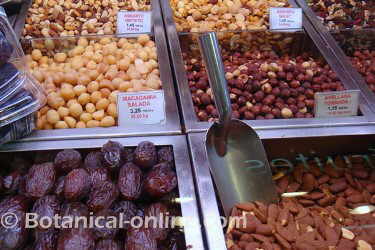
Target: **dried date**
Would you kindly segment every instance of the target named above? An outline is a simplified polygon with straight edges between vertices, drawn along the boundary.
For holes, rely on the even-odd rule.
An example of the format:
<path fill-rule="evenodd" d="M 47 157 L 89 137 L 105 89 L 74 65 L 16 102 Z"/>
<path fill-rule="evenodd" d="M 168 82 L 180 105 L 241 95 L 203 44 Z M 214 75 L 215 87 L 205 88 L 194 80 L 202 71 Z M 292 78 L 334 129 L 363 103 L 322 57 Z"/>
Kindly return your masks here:
<path fill-rule="evenodd" d="M 103 239 L 98 242 L 95 247 L 96 250 L 122 250 L 122 248 L 120 246 L 119 242 L 115 241 L 116 240 L 107 239 Z"/>
<path fill-rule="evenodd" d="M 102 183 L 102 185 L 94 186 L 92 191 L 90 192 L 89 197 L 87 203 L 87 205 L 91 211 L 97 212 L 98 211 L 109 208 L 117 198 L 119 194 L 119 192 L 115 184 L 111 182 L 107 181 Z"/>
<path fill-rule="evenodd" d="M 155 145 L 151 142 L 146 141 L 139 143 L 135 151 L 134 163 L 138 166 L 145 169 L 151 168 L 153 166 L 157 163 L 157 154 Z"/>
<path fill-rule="evenodd" d="M 140 228 L 130 228 L 127 232 L 127 239 L 125 243 L 125 249 L 128 250 L 157 250 L 157 244 L 156 240 L 153 236 L 153 234 L 149 229 L 142 227 Z"/>
<path fill-rule="evenodd" d="M 57 230 L 53 229 L 49 229 L 51 230 L 43 231 L 38 231 L 37 229 L 35 239 L 36 239 L 35 243 L 33 247 L 34 250 L 55 250 L 57 246 L 57 242 L 58 234 Z"/>
<path fill-rule="evenodd" d="M 89 215 L 89 211 L 86 205 L 80 202 L 73 202 L 69 203 L 66 203 L 62 205 L 61 210 L 61 217 L 63 217 L 62 226 L 64 222 L 69 223 L 71 222 L 70 217 L 73 221 L 74 218 L 81 217 L 86 217 L 86 219 Z M 80 221 L 79 227 L 84 226 L 83 222 L 81 223 Z"/>
<path fill-rule="evenodd" d="M 56 176 L 55 168 L 53 163 L 45 163 L 41 164 L 38 164 L 31 167 L 26 176 L 25 185 L 25 191 L 28 196 L 35 198 L 39 198 L 51 192 L 53 188 Z"/>
<path fill-rule="evenodd" d="M 101 185 L 103 182 L 108 181 L 110 180 L 109 175 L 108 169 L 104 167 L 100 167 L 96 168 L 93 168 L 87 169 L 88 173 L 89 173 L 92 186 L 94 186 Z"/>
<path fill-rule="evenodd" d="M 59 152 L 56 156 L 54 162 L 55 166 L 59 172 L 63 173 L 67 173 L 73 170 L 74 169 L 81 167 L 82 162 L 82 158 L 80 153 L 77 151 L 73 149 L 66 149 L 64 150 Z"/>
<path fill-rule="evenodd" d="M 114 203 L 111 209 L 113 210 L 117 218 L 123 218 L 123 224 L 126 230 L 128 227 L 128 222 L 131 221 L 132 218 L 136 216 L 139 216 L 139 210 L 135 204 L 133 202 L 129 201 L 119 201 L 121 202 Z"/>
<path fill-rule="evenodd" d="M 116 224 L 116 220 L 112 220 L 117 217 L 116 216 L 115 212 L 109 209 L 105 209 L 100 211 L 95 214 L 95 219 L 100 218 L 94 228 L 93 231 L 96 237 L 96 238 L 103 239 L 114 239 L 118 231 L 118 228 Z"/>
<path fill-rule="evenodd" d="M 142 188 L 142 182 L 143 176 L 142 172 L 139 167 L 132 163 L 127 163 L 121 167 L 118 180 L 118 187 L 122 195 L 125 199 L 131 200 L 135 200 L 139 198 L 141 194 Z"/>
<path fill-rule="evenodd" d="M 54 190 L 54 194 L 61 198 L 63 198 L 64 194 L 64 190 L 65 176 L 60 176 L 56 182 Z"/>
<path fill-rule="evenodd" d="M 95 238 L 93 234 L 90 229 L 86 229 L 80 228 L 78 229 L 72 229 L 60 231 L 58 237 L 57 250 L 94 250 L 95 248 Z"/>
<path fill-rule="evenodd" d="M 162 241 L 166 239 L 168 235 L 169 230 L 168 229 L 168 225 L 159 224 L 160 221 L 165 222 L 165 216 L 169 214 L 168 208 L 163 204 L 159 202 L 160 203 L 154 203 L 149 206 L 145 209 L 145 216 L 151 218 L 152 218 L 147 226 L 152 232 L 153 233 L 153 237 L 158 241 Z"/>
<path fill-rule="evenodd" d="M 91 184 L 90 177 L 86 170 L 82 168 L 72 170 L 65 178 L 64 183 L 64 196 L 67 200 L 74 201 L 79 200 L 83 198 L 89 193 Z"/>
<path fill-rule="evenodd" d="M 112 141 L 108 141 L 107 143 L 103 145 L 101 151 L 103 154 L 103 161 L 104 165 L 110 168 L 116 168 L 122 165 L 122 158 L 124 154 L 124 149 L 123 145 L 117 142 Z"/>
<path fill-rule="evenodd" d="M 158 161 L 159 163 L 166 162 L 172 163 L 174 162 L 174 158 L 172 148 L 170 147 L 161 147 L 157 152 L 158 157 Z"/>
<path fill-rule="evenodd" d="M 144 182 L 144 190 L 152 197 L 160 197 L 172 191 L 177 185 L 177 177 L 175 172 L 166 168 L 155 168 L 150 171 L 147 175 Z"/>
<path fill-rule="evenodd" d="M 37 220 L 43 217 L 46 217 L 51 219 L 52 220 L 54 216 L 60 213 L 61 205 L 59 199 L 54 195 L 48 195 L 38 199 L 34 204 L 31 212 L 37 215 Z M 42 227 L 39 225 L 38 229 L 45 230 L 47 230 L 47 228 Z"/>
<path fill-rule="evenodd" d="M 103 153 L 99 151 L 94 151 L 89 153 L 88 153 L 84 161 L 84 166 L 87 170 L 89 169 L 93 169 L 98 168 L 103 166 L 104 156 L 103 158 Z"/>
<path fill-rule="evenodd" d="M 20 171 L 16 170 L 11 173 L 3 178 L 3 186 L 7 194 L 14 194 L 18 191 L 21 180 L 23 178 Z"/>

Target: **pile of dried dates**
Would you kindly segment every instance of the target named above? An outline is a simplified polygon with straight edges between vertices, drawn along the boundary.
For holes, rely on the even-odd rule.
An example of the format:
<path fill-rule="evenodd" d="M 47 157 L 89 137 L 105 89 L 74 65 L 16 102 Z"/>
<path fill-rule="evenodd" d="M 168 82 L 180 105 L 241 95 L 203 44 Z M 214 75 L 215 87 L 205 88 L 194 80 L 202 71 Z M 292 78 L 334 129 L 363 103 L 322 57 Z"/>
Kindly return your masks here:
<path fill-rule="evenodd" d="M 238 204 L 232 209 L 232 216 L 245 216 L 247 221 L 234 225 L 230 221 L 226 235 L 227 245 L 230 250 L 245 249 L 262 249 L 266 250 L 279 249 L 293 249 L 304 250 L 329 249 L 348 250 L 352 249 L 363 250 L 370 250 L 375 248 L 375 212 L 361 213 L 354 213 L 352 209 L 366 205 L 375 205 L 375 170 L 367 167 L 364 161 L 358 161 L 349 166 L 340 158 L 336 158 L 334 164 L 327 164 L 321 167 L 314 163 L 296 165 L 291 173 L 280 172 L 274 175 L 278 192 L 282 197 L 280 203 L 267 205 L 260 202 L 253 202 Z"/>
<path fill-rule="evenodd" d="M 177 178 L 174 168 L 174 160 L 172 148 L 167 146 L 157 147 L 151 142 L 142 142 L 135 148 L 125 147 L 117 142 L 109 141 L 101 149 L 96 151 L 67 149 L 60 151 L 44 151 L 0 154 L 0 160 L 2 164 L 0 179 L 0 218 L 7 218 L 6 223 L 16 225 L 11 227 L 0 225 L 0 249 L 28 249 L 49 250 L 58 249 L 81 250 L 88 249 L 113 250 L 122 249 L 133 250 L 186 249 L 183 233 L 176 228 L 166 227 L 137 227 L 127 224 L 121 228 L 109 227 L 105 219 L 100 221 L 101 225 L 97 225 L 93 228 L 86 227 L 81 221 L 72 228 L 38 227 L 31 229 L 25 229 L 26 213 L 34 213 L 40 217 L 53 217 L 59 214 L 63 219 L 68 216 L 101 216 L 105 218 L 115 217 L 128 222 L 134 217 L 159 216 L 167 214 L 171 216 L 180 216 L 180 208 L 174 201 L 177 196 Z M 11 213 L 13 217 L 5 217 Z"/>

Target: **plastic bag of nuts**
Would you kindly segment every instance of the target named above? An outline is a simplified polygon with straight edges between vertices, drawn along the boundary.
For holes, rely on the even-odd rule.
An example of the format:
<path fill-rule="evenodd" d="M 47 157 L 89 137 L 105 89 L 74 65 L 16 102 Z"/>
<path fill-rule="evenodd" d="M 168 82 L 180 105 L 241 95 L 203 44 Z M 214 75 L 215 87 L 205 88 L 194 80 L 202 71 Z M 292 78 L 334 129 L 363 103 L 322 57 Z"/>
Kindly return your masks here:
<path fill-rule="evenodd" d="M 176 23 L 177 31 L 203 32 L 208 31 L 241 30 L 268 29 L 268 12 L 270 7 L 288 7 L 289 5 L 287 0 L 260 0 L 256 1 L 248 0 L 243 1 L 239 0 L 196 0 L 192 1 L 186 0 L 171 0 L 170 3 L 174 13 L 174 19 Z"/>
<path fill-rule="evenodd" d="M 258 248 L 267 249 L 357 249 L 366 250 L 375 248 L 375 231 L 373 227 L 375 223 L 375 212 L 358 215 L 351 213 L 351 209 L 363 205 L 375 204 L 375 170 L 370 168 L 364 160 L 356 158 L 350 164 L 344 161 L 342 157 L 338 157 L 332 162 L 328 162 L 321 167 L 314 161 L 309 161 L 306 165 L 302 163 L 288 167 L 284 170 L 276 168 L 274 178 L 277 184 L 277 189 L 282 198 L 279 204 L 266 205 L 259 202 L 237 204 L 232 211 L 232 216 L 245 216 L 243 222 L 235 224 L 230 222 L 226 234 L 227 245 L 229 249 L 254 249 Z M 293 169 L 286 174 L 286 169 Z"/>
<path fill-rule="evenodd" d="M 296 49 L 292 46 L 301 38 L 304 38 L 304 34 L 289 34 L 277 33 L 272 35 L 267 32 L 243 32 L 239 34 L 232 33 L 231 37 L 225 36 L 220 41 L 222 49 L 222 56 L 231 99 L 234 118 L 250 120 L 302 118 L 314 118 L 314 96 L 315 92 L 337 91 L 344 90 L 344 86 L 334 72 L 322 57 L 316 55 L 316 50 L 308 48 Z M 193 44 L 196 40 L 190 40 L 190 45 L 182 46 L 189 87 L 191 91 L 195 111 L 200 121 L 212 121 L 218 117 L 204 64 L 200 58 L 200 53 Z M 183 44 L 189 43 L 186 38 Z"/>
<path fill-rule="evenodd" d="M 116 1 L 104 0 L 100 1 L 94 0 L 81 0 L 77 1 L 67 0 L 34 0 L 27 14 L 25 27 L 22 35 L 27 38 L 53 37 L 95 34 L 116 34 L 117 13 L 121 10 L 136 11 L 143 11 L 150 10 L 151 4 L 149 0 L 114 0 Z"/>
<path fill-rule="evenodd" d="M 27 61 L 33 75 L 45 89 L 47 93 L 47 105 L 38 112 L 37 129 L 109 127 L 116 125 L 117 113 L 117 93 L 139 91 L 156 90 L 161 88 L 160 74 L 158 69 L 157 52 L 155 44 L 148 35 L 141 35 L 137 38 L 97 37 L 84 38 L 40 39 L 32 40 L 32 44 L 27 54 Z"/>

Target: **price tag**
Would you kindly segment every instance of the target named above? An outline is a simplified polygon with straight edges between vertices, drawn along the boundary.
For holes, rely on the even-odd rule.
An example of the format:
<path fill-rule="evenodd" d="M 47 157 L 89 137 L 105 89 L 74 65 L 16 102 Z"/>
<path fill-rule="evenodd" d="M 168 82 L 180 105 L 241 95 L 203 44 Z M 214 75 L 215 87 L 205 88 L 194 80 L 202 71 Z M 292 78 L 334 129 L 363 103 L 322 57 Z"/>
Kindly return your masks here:
<path fill-rule="evenodd" d="M 117 17 L 117 33 L 119 34 L 126 33 L 130 34 L 139 33 L 147 33 L 151 32 L 151 12 L 149 11 L 119 11 Z"/>
<path fill-rule="evenodd" d="M 129 92 L 119 93 L 117 98 L 119 119 L 119 126 L 124 127 L 131 125 L 138 125 L 142 124 L 146 125 L 155 124 L 159 124 L 165 121 L 165 113 L 164 92 L 162 89 L 157 91 L 135 92 L 133 93 Z"/>
<path fill-rule="evenodd" d="M 273 30 L 277 30 L 296 29 L 302 29 L 302 9 L 300 8 L 276 8 L 272 7 L 271 9 L 270 7 L 270 29 Z"/>
<path fill-rule="evenodd" d="M 341 117 L 356 116 L 358 112 L 359 101 L 359 97 L 360 91 L 358 90 L 350 90 L 346 91 L 326 92 L 319 92 L 315 94 L 315 117 L 319 118 L 330 117 Z"/>

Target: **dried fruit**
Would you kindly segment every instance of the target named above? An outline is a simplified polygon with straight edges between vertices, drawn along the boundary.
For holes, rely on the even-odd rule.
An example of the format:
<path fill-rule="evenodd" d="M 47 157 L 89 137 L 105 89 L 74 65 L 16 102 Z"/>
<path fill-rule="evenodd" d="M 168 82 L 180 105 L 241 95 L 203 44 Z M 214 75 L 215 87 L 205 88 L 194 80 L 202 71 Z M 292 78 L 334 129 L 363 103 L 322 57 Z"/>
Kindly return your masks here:
<path fill-rule="evenodd" d="M 54 194 L 61 198 L 63 198 L 64 192 L 64 184 L 65 176 L 60 176 L 56 182 L 54 190 Z"/>
<path fill-rule="evenodd" d="M 60 209 L 61 209 L 60 205 L 60 201 L 58 200 L 57 196 L 53 195 L 48 195 L 38 199 L 34 204 L 33 208 L 32 209 L 32 213 L 35 213 L 37 216 L 37 220 L 44 217 L 49 218 L 52 220 L 54 216 L 60 213 Z M 39 229 L 44 230 L 51 229 L 49 228 L 45 228 L 43 225 L 42 227 L 39 223 Z"/>
<path fill-rule="evenodd" d="M 122 201 L 114 203 L 111 209 L 113 210 L 118 218 L 123 218 L 123 224 L 125 229 L 127 229 L 129 225 L 129 223 L 128 223 L 133 217 L 138 216 L 139 210 L 135 204 L 133 202 L 129 201 Z M 120 215 L 121 213 L 121 217 Z"/>
<path fill-rule="evenodd" d="M 103 162 L 104 158 L 103 157 L 103 153 L 99 151 L 95 151 L 88 153 L 84 161 L 84 166 L 87 170 L 89 169 L 93 169 L 98 168 L 103 166 Z"/>
<path fill-rule="evenodd" d="M 28 172 L 26 176 L 26 183 L 25 190 L 27 195 L 34 198 L 39 198 L 51 192 L 53 188 L 56 176 L 55 169 L 53 163 L 45 163 L 41 164 L 33 165 Z"/>
<path fill-rule="evenodd" d="M 55 250 L 57 246 L 57 242 L 58 234 L 57 230 L 53 229 L 50 229 L 46 231 L 38 231 L 38 229 L 35 233 L 35 239 L 36 239 L 35 243 L 33 247 L 34 250 Z"/>
<path fill-rule="evenodd" d="M 119 175 L 118 184 L 119 189 L 121 193 L 124 198 L 130 200 L 134 200 L 138 199 L 141 193 L 142 189 L 142 184 L 143 176 L 142 172 L 139 167 L 132 163 L 127 163 L 121 167 Z"/>
<path fill-rule="evenodd" d="M 158 241 L 162 241 L 166 239 L 168 235 L 168 226 L 163 224 L 160 224 L 160 221 L 165 222 L 165 218 L 168 214 L 168 209 L 164 204 L 160 203 L 154 203 L 145 209 L 145 217 L 151 218 L 147 226 L 147 228 L 151 230 L 153 234 L 153 237 Z"/>
<path fill-rule="evenodd" d="M 119 228 L 116 219 L 116 213 L 109 209 L 105 209 L 100 211 L 95 214 L 95 218 L 100 218 L 94 228 L 93 231 L 96 237 L 96 238 L 105 239 L 111 239 L 115 238 Z"/>
<path fill-rule="evenodd" d="M 125 249 L 128 250 L 157 250 L 157 243 L 153 236 L 152 232 L 149 229 L 141 227 L 142 228 L 130 228 L 127 232 L 127 239 L 125 243 Z"/>
<path fill-rule="evenodd" d="M 92 186 L 101 185 L 103 182 L 108 181 L 110 180 L 109 175 L 108 169 L 104 167 L 100 167 L 96 168 L 87 168 L 87 172 L 89 173 Z"/>
<path fill-rule="evenodd" d="M 67 200 L 74 201 L 79 200 L 83 198 L 87 195 L 90 190 L 91 183 L 89 174 L 82 168 L 78 168 L 80 169 L 75 169 L 70 172 L 69 173 L 65 178 L 64 183 L 64 196 Z"/>
<path fill-rule="evenodd" d="M 57 250 L 94 250 L 95 248 L 95 238 L 93 234 L 90 229 L 86 229 L 80 228 L 78 229 L 72 229 L 60 231 L 58 237 Z"/>
<path fill-rule="evenodd" d="M 73 202 L 69 203 L 65 203 L 61 208 L 61 215 L 64 219 L 62 222 L 63 225 L 64 221 L 67 223 L 69 223 L 70 218 L 75 219 L 73 218 L 82 217 L 87 217 L 89 216 L 89 212 L 87 206 L 84 204 L 80 202 Z M 81 223 L 81 220 L 79 226 L 84 226 L 84 222 L 82 221 Z"/>
<path fill-rule="evenodd" d="M 19 188 L 20 183 L 22 178 L 23 178 L 20 171 L 16 170 L 11 173 L 3 178 L 3 188 L 4 188 L 6 193 L 9 194 L 14 194 Z"/>
<path fill-rule="evenodd" d="M 134 161 L 136 165 L 145 169 L 150 168 L 156 164 L 157 162 L 157 154 L 155 145 L 151 142 L 145 141 L 140 143 L 139 143 L 134 153 L 135 154 Z"/>
<path fill-rule="evenodd" d="M 87 205 L 91 211 L 97 212 L 98 211 L 109 208 L 112 204 L 117 198 L 119 193 L 117 188 L 116 185 L 111 182 L 107 181 L 102 183 L 102 185 L 96 186 L 94 186 L 93 190 L 90 192 L 89 197 L 87 203 Z"/>
<path fill-rule="evenodd" d="M 80 153 L 77 151 L 73 149 L 66 149 L 64 150 L 59 152 L 56 156 L 54 162 L 56 168 L 59 172 L 63 173 L 67 173 L 73 170 L 74 169 L 81 167 L 82 162 L 82 158 Z"/>
<path fill-rule="evenodd" d="M 172 163 L 174 162 L 174 158 L 172 148 L 170 147 L 161 147 L 157 152 L 158 157 L 158 161 L 159 163 L 164 162 L 168 162 Z"/>
<path fill-rule="evenodd" d="M 111 239 L 105 239 L 98 241 L 95 247 L 96 250 L 121 250 L 122 248 L 120 246 L 119 242 L 116 241 Z"/>
<path fill-rule="evenodd" d="M 160 197 L 172 191 L 177 185 L 177 177 L 175 172 L 166 168 L 155 168 L 150 171 L 147 175 L 144 182 L 144 190 L 152 197 Z"/>
<path fill-rule="evenodd" d="M 110 168 L 116 168 L 122 165 L 122 157 L 124 154 L 124 149 L 123 145 L 117 142 L 112 141 L 108 141 L 107 143 L 103 145 L 101 151 L 103 154 L 104 161 L 104 165 Z"/>

